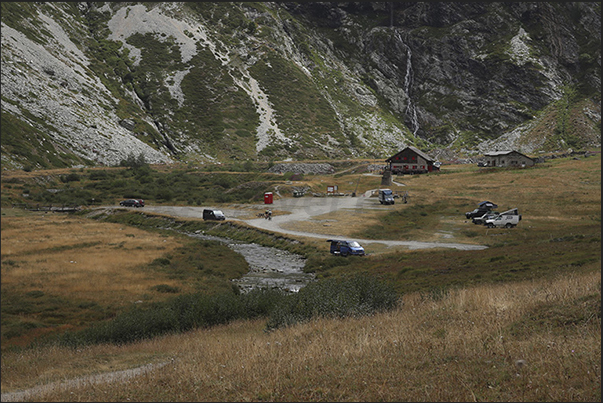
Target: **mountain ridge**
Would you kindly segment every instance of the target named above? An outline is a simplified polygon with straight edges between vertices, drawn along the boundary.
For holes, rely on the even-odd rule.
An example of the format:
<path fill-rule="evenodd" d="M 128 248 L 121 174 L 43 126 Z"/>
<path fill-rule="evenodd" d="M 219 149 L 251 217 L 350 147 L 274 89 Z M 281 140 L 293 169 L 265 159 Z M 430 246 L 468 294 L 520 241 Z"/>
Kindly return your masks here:
<path fill-rule="evenodd" d="M 513 149 L 530 154 L 600 146 L 600 3 L 327 3 L 319 2 L 285 3 L 14 3 L 2 4 L 2 163 L 4 168 L 37 168 L 118 164 L 130 155 L 142 155 L 151 163 L 183 162 L 197 164 L 238 160 L 306 160 L 336 158 L 385 158 L 412 144 L 438 158 L 470 158 L 495 149 Z"/>

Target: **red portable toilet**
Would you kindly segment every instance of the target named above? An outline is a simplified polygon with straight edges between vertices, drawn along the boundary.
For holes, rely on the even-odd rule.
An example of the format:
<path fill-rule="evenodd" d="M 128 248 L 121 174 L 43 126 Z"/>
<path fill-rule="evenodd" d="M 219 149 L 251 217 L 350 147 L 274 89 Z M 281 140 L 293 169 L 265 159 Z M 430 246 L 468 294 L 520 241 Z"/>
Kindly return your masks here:
<path fill-rule="evenodd" d="M 273 193 L 271 192 L 265 192 L 264 197 L 264 203 L 267 204 L 272 204 L 273 202 Z"/>

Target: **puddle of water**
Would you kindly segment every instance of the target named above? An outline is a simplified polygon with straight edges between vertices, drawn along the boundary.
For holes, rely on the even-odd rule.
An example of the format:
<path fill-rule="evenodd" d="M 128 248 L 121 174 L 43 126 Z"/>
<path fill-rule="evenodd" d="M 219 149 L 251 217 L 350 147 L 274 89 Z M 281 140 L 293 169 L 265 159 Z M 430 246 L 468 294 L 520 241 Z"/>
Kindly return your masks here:
<path fill-rule="evenodd" d="M 188 233 L 189 236 L 200 239 L 216 241 L 224 243 L 236 252 L 242 255 L 249 264 L 250 271 L 244 276 L 239 279 L 231 280 L 236 283 L 243 292 L 259 287 L 272 288 L 276 287 L 291 292 L 297 292 L 315 278 L 314 274 L 302 272 L 306 262 L 304 257 L 287 251 L 271 247 L 267 247 L 252 243 L 242 243 L 231 239 L 208 235 L 199 232 L 192 234 Z"/>

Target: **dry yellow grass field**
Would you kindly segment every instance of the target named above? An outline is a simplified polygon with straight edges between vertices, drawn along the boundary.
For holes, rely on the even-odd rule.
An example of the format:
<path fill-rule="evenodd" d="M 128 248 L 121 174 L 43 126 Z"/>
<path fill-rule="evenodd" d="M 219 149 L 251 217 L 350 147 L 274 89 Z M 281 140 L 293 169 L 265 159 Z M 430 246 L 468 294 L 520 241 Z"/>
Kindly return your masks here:
<path fill-rule="evenodd" d="M 578 328 L 569 325 L 564 331 L 541 328 L 535 332 L 524 331 L 533 314 L 548 305 L 554 309 L 584 309 L 600 297 L 600 271 L 521 283 L 481 286 L 453 291 L 437 300 L 414 294 L 405 295 L 402 309 L 369 317 L 341 320 L 318 320 L 268 333 L 262 331 L 263 321 L 238 322 L 227 326 L 161 338 L 128 346 L 96 346 L 74 350 L 61 348 L 25 351 L 18 354 L 4 354 L 2 362 L 2 393 L 56 382 L 32 395 L 20 395 L 28 401 L 597 401 L 600 397 L 600 361 L 601 347 L 600 318 L 592 317 Z M 61 384 L 62 380 L 129 368 L 148 363 L 169 363 L 132 378 Z M 575 306 L 581 299 L 584 308 Z"/>
<path fill-rule="evenodd" d="M 18 286 L 22 293 L 38 290 L 55 295 L 67 295 L 74 298 L 102 303 L 119 304 L 136 301 L 154 284 L 168 284 L 172 281 L 157 274 L 143 271 L 141 267 L 171 251 L 180 245 L 175 238 L 166 237 L 118 224 L 102 223 L 61 213 L 37 213 L 32 217 L 2 217 L 2 242 L 1 247 L 2 259 L 14 261 L 12 265 L 2 264 L 2 287 Z"/>
<path fill-rule="evenodd" d="M 41 336 L 75 326 L 86 324 L 91 318 L 81 317 L 86 311 L 78 311 L 66 306 L 59 310 L 51 307 L 55 304 L 61 304 L 60 298 L 82 307 L 92 307 L 101 316 L 103 309 L 122 309 L 143 300 L 147 302 L 165 299 L 165 294 L 148 292 L 153 287 L 161 284 L 186 289 L 180 281 L 154 271 L 150 271 L 146 268 L 153 260 L 168 254 L 181 244 L 175 237 L 166 237 L 118 224 L 102 223 L 63 213 L 42 213 L 36 212 L 23 216 L 2 214 L 1 250 L 2 258 L 2 290 L 10 293 L 43 295 L 55 301 L 47 309 L 53 309 L 55 315 L 71 315 L 70 324 L 57 327 L 38 326 L 34 315 L 23 316 L 24 325 L 30 324 L 31 329 L 21 337 L 11 340 L 10 345 L 24 346 Z"/>

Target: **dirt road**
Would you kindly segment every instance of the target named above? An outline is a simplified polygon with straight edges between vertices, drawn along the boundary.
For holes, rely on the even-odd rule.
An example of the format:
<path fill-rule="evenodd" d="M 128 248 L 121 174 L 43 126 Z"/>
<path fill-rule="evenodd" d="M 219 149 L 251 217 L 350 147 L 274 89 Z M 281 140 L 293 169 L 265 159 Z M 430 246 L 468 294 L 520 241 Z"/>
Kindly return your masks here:
<path fill-rule="evenodd" d="M 236 205 L 227 208 L 210 206 L 201 207 L 181 206 L 156 206 L 148 205 L 144 207 L 145 211 L 153 212 L 177 217 L 190 218 L 201 218 L 203 208 L 218 208 L 223 211 L 228 220 L 240 221 L 254 227 L 274 232 L 295 236 L 317 238 L 322 239 L 341 238 L 342 234 L 323 234 L 298 231 L 285 228 L 284 224 L 295 222 L 301 222 L 309 220 L 313 217 L 319 216 L 340 210 L 348 210 L 352 219 L 354 210 L 383 210 L 388 207 L 381 206 L 376 198 L 370 198 L 372 191 L 368 191 L 356 197 L 346 196 L 320 197 L 282 198 L 275 198 L 272 204 Z M 477 250 L 486 249 L 488 246 L 448 242 L 433 242 L 355 239 L 362 244 L 380 243 L 389 246 L 401 246 L 411 249 L 450 248 L 465 250 Z M 248 218 L 257 217 L 257 213 L 262 213 L 267 209 L 288 213 L 275 216 L 270 220 L 262 218 Z"/>

